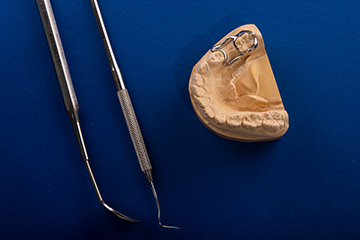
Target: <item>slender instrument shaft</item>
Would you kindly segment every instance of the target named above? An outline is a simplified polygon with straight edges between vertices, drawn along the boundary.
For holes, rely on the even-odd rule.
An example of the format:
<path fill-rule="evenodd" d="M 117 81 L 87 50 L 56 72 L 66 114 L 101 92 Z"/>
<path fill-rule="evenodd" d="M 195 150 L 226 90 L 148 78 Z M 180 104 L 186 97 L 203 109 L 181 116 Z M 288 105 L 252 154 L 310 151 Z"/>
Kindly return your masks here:
<path fill-rule="evenodd" d="M 81 153 L 83 161 L 88 161 L 88 155 L 85 146 L 79 122 L 79 117 L 78 115 L 79 107 L 66 59 L 57 25 L 50 1 L 51 0 L 37 0 L 37 2 L 42 21 L 47 39 L 53 61 L 58 79 L 64 102 L 66 110 L 69 116 L 73 126 Z"/>
<path fill-rule="evenodd" d="M 98 3 L 96 0 L 91 0 L 91 2 L 95 16 L 100 32 L 106 52 L 110 65 L 112 74 L 117 90 L 117 91 L 125 89 L 125 85 L 119 68 L 114 54 L 111 46 L 110 42 L 104 23 L 100 10 Z"/>
<path fill-rule="evenodd" d="M 66 109 L 69 114 L 73 114 L 77 115 L 78 109 L 79 108 L 78 103 L 70 75 L 68 66 L 60 37 L 55 19 L 51 5 L 50 0 L 37 0 L 37 2 L 42 21 L 46 35 L 51 54 L 57 75 Z"/>
<path fill-rule="evenodd" d="M 161 224 L 160 219 L 161 212 L 159 203 L 158 199 L 153 182 L 152 171 L 152 167 L 147 151 L 140 129 L 131 101 L 129 94 L 125 86 L 110 43 L 103 20 L 97 0 L 91 0 L 92 5 L 95 16 L 101 35 L 103 42 L 108 58 L 110 64 L 113 77 L 117 89 L 117 93 L 126 122 L 133 144 L 141 169 L 150 183 L 157 206 L 158 210 L 158 224 L 162 227 L 167 228 L 180 229 L 180 228 Z"/>
<path fill-rule="evenodd" d="M 110 43 L 100 10 L 97 0 L 91 0 L 92 5 L 95 16 L 98 26 L 108 58 L 111 68 L 113 78 L 117 89 L 117 93 L 128 128 L 131 137 L 138 159 L 141 169 L 145 174 L 149 182 L 153 181 L 151 170 L 152 168 L 151 164 L 146 148 L 140 129 L 133 107 L 130 98 L 129 94 L 124 84 L 119 67 L 118 66 Z"/>

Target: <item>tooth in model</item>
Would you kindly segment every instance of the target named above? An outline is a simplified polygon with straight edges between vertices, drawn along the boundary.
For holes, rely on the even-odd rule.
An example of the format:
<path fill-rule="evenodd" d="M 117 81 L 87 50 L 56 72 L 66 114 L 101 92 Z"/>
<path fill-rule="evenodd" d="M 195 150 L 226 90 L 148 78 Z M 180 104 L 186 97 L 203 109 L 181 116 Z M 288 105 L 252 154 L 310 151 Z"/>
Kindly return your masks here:
<path fill-rule="evenodd" d="M 249 131 L 254 131 L 258 129 L 262 126 L 262 118 L 257 114 L 245 114 L 243 118 L 243 124 L 242 122 L 244 129 L 245 129 Z"/>
<path fill-rule="evenodd" d="M 217 113 L 214 118 L 214 120 L 216 124 L 221 125 L 225 124 L 227 119 L 226 118 L 226 114 L 224 113 Z"/>
<path fill-rule="evenodd" d="M 196 98 L 197 105 L 199 108 L 200 109 L 204 108 L 208 106 L 209 106 L 210 102 L 210 98 L 208 98 L 198 97 L 200 98 Z"/>
<path fill-rule="evenodd" d="M 242 115 L 235 115 L 237 116 L 232 116 L 227 119 L 227 125 L 230 127 L 234 128 L 241 127 L 243 119 Z"/>
<path fill-rule="evenodd" d="M 200 87 L 196 86 L 198 85 L 193 85 L 192 87 L 191 85 L 192 91 L 193 92 L 195 96 L 200 97 L 204 97 L 205 93 L 206 95 L 206 90 L 204 88 Z"/>
<path fill-rule="evenodd" d="M 283 118 L 281 114 L 277 112 L 266 112 L 263 116 L 263 127 L 266 131 L 274 133 L 281 130 L 285 124 L 284 123 Z"/>
<path fill-rule="evenodd" d="M 194 77 L 194 81 L 196 85 L 200 87 L 204 85 L 204 81 L 201 75 L 199 74 L 195 74 Z"/>

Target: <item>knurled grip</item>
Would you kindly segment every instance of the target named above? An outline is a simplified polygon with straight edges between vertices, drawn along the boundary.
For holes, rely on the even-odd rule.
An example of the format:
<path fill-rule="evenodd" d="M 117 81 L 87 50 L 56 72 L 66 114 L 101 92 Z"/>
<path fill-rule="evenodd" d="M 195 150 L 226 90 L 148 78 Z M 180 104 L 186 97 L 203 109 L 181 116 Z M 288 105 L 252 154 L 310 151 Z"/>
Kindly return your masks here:
<path fill-rule="evenodd" d="M 141 169 L 144 172 L 152 169 L 151 163 L 149 158 L 143 138 L 140 129 L 129 95 L 127 89 L 121 89 L 117 93 L 121 106 L 127 125 L 137 156 Z"/>

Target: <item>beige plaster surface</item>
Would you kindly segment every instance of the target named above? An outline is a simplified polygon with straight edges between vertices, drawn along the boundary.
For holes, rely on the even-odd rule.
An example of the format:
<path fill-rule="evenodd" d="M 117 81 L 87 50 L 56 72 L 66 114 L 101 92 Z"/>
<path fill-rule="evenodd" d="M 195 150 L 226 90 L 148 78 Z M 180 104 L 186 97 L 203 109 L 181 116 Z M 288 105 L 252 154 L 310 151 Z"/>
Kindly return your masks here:
<path fill-rule="evenodd" d="M 268 58 L 264 46 L 262 35 L 255 25 L 244 25 L 232 31 L 217 43 L 214 46 L 221 43 L 230 36 L 234 36 L 242 31 L 250 31 L 254 33 L 257 40 L 257 47 L 247 53 L 245 53 L 237 60 L 230 65 L 224 64 L 225 57 L 223 52 L 209 50 L 194 67 L 192 71 L 189 83 L 189 90 L 191 101 L 197 116 L 205 126 L 220 136 L 229 139 L 241 141 L 266 141 L 278 139 L 286 132 L 289 126 L 289 119 L 284 107 Z M 232 42 L 232 40 L 220 47 L 228 56 L 228 62 L 240 55 L 235 46 L 241 51 L 245 51 L 254 45 L 254 37 L 246 33 Z"/>

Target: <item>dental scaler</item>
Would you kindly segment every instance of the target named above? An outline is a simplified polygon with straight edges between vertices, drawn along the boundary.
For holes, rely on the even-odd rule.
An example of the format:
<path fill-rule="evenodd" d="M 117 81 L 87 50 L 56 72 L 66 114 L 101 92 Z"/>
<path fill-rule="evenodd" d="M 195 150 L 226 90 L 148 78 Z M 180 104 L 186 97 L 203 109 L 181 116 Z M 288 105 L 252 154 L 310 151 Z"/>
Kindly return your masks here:
<path fill-rule="evenodd" d="M 91 0 L 91 2 L 95 16 L 100 32 L 107 55 L 110 65 L 114 82 L 115 82 L 117 93 L 120 103 L 126 122 L 137 156 L 142 172 L 144 173 L 151 186 L 152 191 L 155 199 L 158 211 L 158 223 L 161 227 L 165 228 L 180 229 L 179 227 L 163 225 L 160 220 L 161 211 L 158 198 L 155 189 L 153 181 L 152 172 L 152 167 L 146 148 L 140 129 L 128 92 L 124 84 L 121 73 L 116 61 L 106 30 L 99 7 L 97 0 Z"/>

